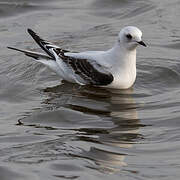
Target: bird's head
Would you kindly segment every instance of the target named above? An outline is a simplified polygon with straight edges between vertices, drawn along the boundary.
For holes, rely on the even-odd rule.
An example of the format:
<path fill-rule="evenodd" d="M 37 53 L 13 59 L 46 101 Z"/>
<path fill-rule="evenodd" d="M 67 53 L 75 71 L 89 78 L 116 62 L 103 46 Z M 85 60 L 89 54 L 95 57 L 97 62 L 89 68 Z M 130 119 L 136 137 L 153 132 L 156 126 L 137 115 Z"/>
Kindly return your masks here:
<path fill-rule="evenodd" d="M 146 44 L 142 41 L 142 34 L 141 30 L 140 30 L 136 27 L 132 26 L 128 26 L 124 28 L 120 31 L 118 38 L 119 43 L 127 49 L 129 50 L 133 50 L 139 45 L 145 46 L 146 48 Z"/>

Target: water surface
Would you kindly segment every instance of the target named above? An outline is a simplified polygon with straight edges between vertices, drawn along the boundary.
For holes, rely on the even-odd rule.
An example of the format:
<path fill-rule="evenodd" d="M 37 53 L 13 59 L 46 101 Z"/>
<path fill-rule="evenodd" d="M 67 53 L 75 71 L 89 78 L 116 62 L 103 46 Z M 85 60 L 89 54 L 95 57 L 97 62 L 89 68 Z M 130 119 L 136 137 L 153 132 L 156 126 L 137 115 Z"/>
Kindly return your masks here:
<path fill-rule="evenodd" d="M 63 179 L 96 179 L 121 179 L 125 180 L 148 179 L 161 180 L 168 179 L 178 180 L 180 176 L 179 168 L 180 164 L 180 123 L 179 119 L 180 93 L 180 26 L 178 19 L 180 15 L 180 4 L 178 0 L 167 1 L 143 0 L 132 1 L 128 0 L 89 0 L 85 1 L 79 0 L 75 1 L 69 0 L 54 1 L 31 0 L 27 1 L 21 0 L 6 1 L 0 0 L 0 119 L 1 123 L 0 130 L 0 172 L 2 180 L 50 179 L 54 180 Z M 135 85 L 130 90 L 114 90 L 77 85 L 64 82 L 42 65 L 35 62 L 22 54 L 6 49 L 6 45 L 36 50 L 41 50 L 26 33 L 26 28 L 31 28 L 38 32 L 45 38 L 66 49 L 77 51 L 94 50 L 106 50 L 112 46 L 120 29 L 127 25 L 135 25 L 143 31 L 143 39 L 148 44 L 148 48 L 138 47 L 137 66 L 138 75 Z"/>

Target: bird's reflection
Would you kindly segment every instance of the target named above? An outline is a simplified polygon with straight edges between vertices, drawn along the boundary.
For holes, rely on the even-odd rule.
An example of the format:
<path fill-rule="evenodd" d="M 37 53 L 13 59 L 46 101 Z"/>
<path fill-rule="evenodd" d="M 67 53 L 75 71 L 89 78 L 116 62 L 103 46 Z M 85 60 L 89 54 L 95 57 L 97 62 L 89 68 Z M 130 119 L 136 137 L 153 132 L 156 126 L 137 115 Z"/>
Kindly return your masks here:
<path fill-rule="evenodd" d="M 127 150 L 131 149 L 135 143 L 137 143 L 142 137 L 139 133 L 139 129 L 142 125 L 139 120 L 137 110 L 138 106 L 133 98 L 133 89 L 125 90 L 119 90 L 98 88 L 86 86 L 82 86 L 71 84 L 65 82 L 58 86 L 44 89 L 44 92 L 48 94 L 48 98 L 44 103 L 48 105 L 52 105 L 58 108 L 62 106 L 73 110 L 87 114 L 99 116 L 102 120 L 100 125 L 94 121 L 94 127 L 85 127 L 77 128 L 76 141 L 86 143 L 86 148 L 82 148 L 82 152 L 76 156 L 93 160 L 99 170 L 102 170 L 108 172 L 114 172 L 118 168 L 126 165 L 125 160 L 126 155 L 129 155 Z M 103 123 L 109 121 L 110 127 L 104 126 Z"/>

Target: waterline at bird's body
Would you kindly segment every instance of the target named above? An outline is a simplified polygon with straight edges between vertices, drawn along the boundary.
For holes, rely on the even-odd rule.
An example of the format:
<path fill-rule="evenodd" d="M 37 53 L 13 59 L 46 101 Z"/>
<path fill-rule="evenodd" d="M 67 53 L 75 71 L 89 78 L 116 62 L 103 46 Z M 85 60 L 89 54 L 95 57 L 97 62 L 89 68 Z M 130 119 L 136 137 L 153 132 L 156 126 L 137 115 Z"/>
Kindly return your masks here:
<path fill-rule="evenodd" d="M 28 30 L 29 33 L 37 43 L 46 53 L 45 54 L 14 48 L 8 47 L 11 49 L 17 50 L 22 52 L 26 55 L 32 57 L 37 61 L 47 66 L 63 79 L 70 82 L 77 83 L 83 85 L 89 85 L 120 89 L 127 89 L 131 87 L 134 83 L 136 78 L 136 46 L 141 45 L 146 46 L 142 39 L 141 40 L 142 33 L 137 27 L 129 26 L 122 29 L 119 34 L 116 42 L 113 47 L 109 50 L 105 51 L 90 51 L 77 53 L 73 53 L 69 51 L 61 49 L 61 48 L 51 43 L 40 38 L 36 33 L 29 29 Z"/>

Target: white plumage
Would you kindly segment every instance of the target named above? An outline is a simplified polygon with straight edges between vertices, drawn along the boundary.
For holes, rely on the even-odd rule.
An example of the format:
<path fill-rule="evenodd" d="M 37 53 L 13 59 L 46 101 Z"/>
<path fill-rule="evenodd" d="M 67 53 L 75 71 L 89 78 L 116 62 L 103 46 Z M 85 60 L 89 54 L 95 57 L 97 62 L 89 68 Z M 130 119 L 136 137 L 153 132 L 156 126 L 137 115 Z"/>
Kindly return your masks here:
<path fill-rule="evenodd" d="M 145 46 L 146 46 L 142 39 L 142 33 L 137 27 L 129 26 L 122 29 L 119 34 L 117 39 L 113 47 L 106 51 L 91 51 L 76 53 L 71 52 L 64 50 L 57 46 L 49 42 L 44 40 L 31 30 L 27 29 L 29 33 L 38 44 L 48 55 L 44 54 L 25 50 L 9 47 L 7 47 L 11 49 L 20 51 L 24 53 L 28 56 L 32 57 L 41 63 L 47 66 L 63 79 L 70 82 L 74 83 L 78 83 L 82 85 L 90 84 L 96 86 L 120 89 L 126 89 L 130 87 L 134 84 L 136 77 L 136 48 L 139 44 Z"/>

